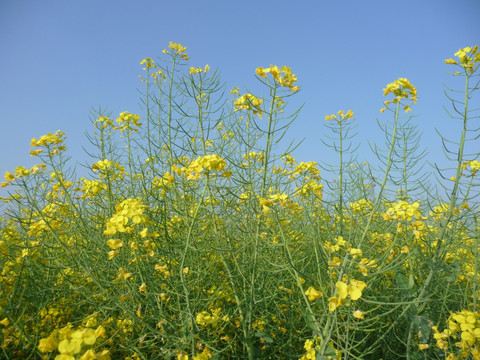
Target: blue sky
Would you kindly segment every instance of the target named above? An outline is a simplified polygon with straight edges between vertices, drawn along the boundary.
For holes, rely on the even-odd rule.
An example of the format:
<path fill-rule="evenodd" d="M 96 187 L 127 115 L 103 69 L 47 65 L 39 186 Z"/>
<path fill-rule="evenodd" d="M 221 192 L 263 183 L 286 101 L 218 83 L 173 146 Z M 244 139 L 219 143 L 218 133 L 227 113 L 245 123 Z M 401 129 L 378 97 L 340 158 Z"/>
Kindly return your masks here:
<path fill-rule="evenodd" d="M 443 83 L 461 89 L 463 85 L 447 74 L 449 67 L 442 62 L 462 47 L 480 43 L 480 0 L 420 0 L 391 1 L 385 0 L 247 1 L 154 1 L 96 0 L 68 1 L 0 0 L 0 107 L 2 111 L 0 137 L 0 175 L 18 165 L 31 166 L 36 162 L 29 155 L 31 138 L 61 129 L 67 133 L 69 153 L 75 160 L 86 161 L 82 146 L 87 142 L 83 132 L 92 130 L 89 116 L 91 108 L 104 107 L 117 114 L 123 111 L 139 112 L 140 60 L 148 56 L 156 59 L 171 40 L 187 47 L 191 65 L 218 68 L 229 89 L 236 84 L 242 89 L 255 87 L 254 68 L 273 64 L 290 66 L 297 75 L 301 90 L 292 103 L 304 106 L 289 135 L 297 139 L 307 138 L 295 155 L 302 161 L 330 161 L 332 156 L 319 141 L 326 130 L 323 125 L 325 115 L 340 110 L 353 110 L 358 125 L 359 161 L 372 159 L 367 140 L 383 142 L 382 134 L 377 130 L 376 119 L 385 120 L 390 116 L 379 112 L 384 100 L 382 88 L 399 77 L 406 77 L 417 87 L 419 101 L 413 108 L 414 120 L 423 134 L 422 144 L 429 150 L 429 160 L 442 163 L 441 144 L 435 132 L 436 128 L 458 140 L 461 125 L 448 117 L 442 107 L 449 105 L 443 93 Z"/>

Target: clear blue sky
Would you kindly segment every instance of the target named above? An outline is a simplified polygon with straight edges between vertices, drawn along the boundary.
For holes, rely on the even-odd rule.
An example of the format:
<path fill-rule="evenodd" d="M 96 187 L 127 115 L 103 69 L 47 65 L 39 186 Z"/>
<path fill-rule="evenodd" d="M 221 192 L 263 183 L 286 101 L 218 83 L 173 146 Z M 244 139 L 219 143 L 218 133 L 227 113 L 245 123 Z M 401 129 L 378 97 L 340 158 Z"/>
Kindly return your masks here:
<path fill-rule="evenodd" d="M 406 77 L 417 87 L 419 100 L 411 112 L 419 116 L 415 120 L 423 133 L 423 144 L 429 149 L 431 161 L 442 162 L 440 143 L 434 127 L 458 139 L 459 125 L 447 117 L 441 106 L 449 104 L 443 94 L 443 84 L 457 85 L 445 71 L 452 69 L 442 63 L 460 48 L 480 43 L 480 0 L 412 0 L 396 1 L 382 0 L 240 1 L 218 0 L 193 1 L 57 0 L 0 0 L 0 176 L 19 165 L 32 166 L 36 160 L 29 157 L 30 139 L 60 129 L 67 133 L 69 153 L 75 160 L 86 161 L 81 147 L 87 143 L 83 132 L 92 129 L 89 119 L 90 107 L 106 107 L 114 113 L 139 111 L 138 88 L 142 87 L 137 75 L 141 73 L 140 60 L 146 57 L 158 58 L 171 40 L 187 47 L 191 65 L 218 68 L 228 87 L 250 88 L 255 85 L 254 69 L 272 64 L 290 66 L 297 75 L 301 91 L 296 97 L 295 103 L 305 105 L 290 133 L 292 137 L 306 140 L 296 155 L 299 160 L 326 161 L 330 155 L 320 143 L 325 115 L 342 109 L 354 111 L 359 133 L 357 141 L 362 142 L 359 160 L 369 160 L 370 156 L 367 140 L 384 141 L 376 129 L 376 119 L 390 116 L 379 112 L 384 100 L 382 87 L 400 77 Z"/>

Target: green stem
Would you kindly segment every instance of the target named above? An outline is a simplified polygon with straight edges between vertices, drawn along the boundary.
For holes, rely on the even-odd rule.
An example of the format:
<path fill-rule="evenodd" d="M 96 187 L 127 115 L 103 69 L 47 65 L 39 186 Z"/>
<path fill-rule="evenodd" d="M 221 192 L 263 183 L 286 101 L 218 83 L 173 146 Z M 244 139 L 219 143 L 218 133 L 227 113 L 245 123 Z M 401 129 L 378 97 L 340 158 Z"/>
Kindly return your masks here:
<path fill-rule="evenodd" d="M 358 246 L 359 247 L 361 246 L 364 240 L 369 229 L 374 215 L 381 201 L 383 192 L 385 187 L 392 164 L 392 157 L 394 148 L 396 141 L 397 132 L 399 116 L 400 106 L 400 102 L 398 102 L 395 111 L 395 116 L 394 125 L 390 142 L 390 145 L 387 163 L 382 183 L 380 187 L 378 195 L 374 205 L 370 213 L 369 217 Z"/>

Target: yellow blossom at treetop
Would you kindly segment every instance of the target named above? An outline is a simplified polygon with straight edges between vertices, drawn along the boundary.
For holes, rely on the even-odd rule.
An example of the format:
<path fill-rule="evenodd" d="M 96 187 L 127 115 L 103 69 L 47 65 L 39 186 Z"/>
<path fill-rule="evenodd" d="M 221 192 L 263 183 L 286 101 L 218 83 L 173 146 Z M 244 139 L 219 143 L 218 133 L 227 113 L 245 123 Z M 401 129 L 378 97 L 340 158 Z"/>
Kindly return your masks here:
<path fill-rule="evenodd" d="M 297 81 L 297 76 L 294 74 L 292 74 L 292 69 L 286 66 L 282 66 L 281 69 L 277 66 L 272 65 L 268 68 L 264 68 L 260 67 L 256 69 L 256 74 L 262 78 L 267 78 L 267 74 L 270 73 L 276 81 L 283 87 L 288 87 L 292 91 L 298 91 L 299 87 L 294 85 Z"/>
<path fill-rule="evenodd" d="M 391 93 L 395 96 L 393 100 L 388 100 L 384 102 L 385 107 L 381 109 L 381 113 L 385 111 L 390 103 L 397 104 L 403 99 L 411 100 L 413 103 L 417 103 L 417 91 L 415 87 L 411 84 L 409 80 L 405 78 L 400 78 L 391 83 L 387 84 L 386 88 L 383 89 L 384 93 L 384 97 Z M 408 104 L 404 106 L 404 111 L 408 112 L 412 110 Z"/>
<path fill-rule="evenodd" d="M 354 115 L 352 110 L 348 110 L 346 114 L 342 109 L 335 114 L 326 115 L 325 118 L 326 121 L 335 120 L 337 120 L 337 123 L 340 124 L 341 120 L 346 120 L 351 119 L 355 116 Z M 338 116 L 340 118 L 337 118 L 337 114 Z"/>
<path fill-rule="evenodd" d="M 143 70 L 149 69 L 152 68 L 157 68 L 157 66 L 153 60 L 152 58 L 146 57 L 140 63 L 141 65 L 145 65 L 145 68 Z"/>
<path fill-rule="evenodd" d="M 451 58 L 445 60 L 445 64 L 459 65 L 462 66 L 468 73 L 472 74 L 480 62 L 480 54 L 478 51 L 478 45 L 477 45 L 473 47 L 466 47 L 458 50 L 454 55 L 459 58 L 460 64 L 458 62 L 458 61 Z"/>
<path fill-rule="evenodd" d="M 210 68 L 208 64 L 207 64 L 203 70 L 201 67 L 194 68 L 196 67 L 190 67 L 189 72 L 189 74 L 195 74 L 204 73 L 208 72 Z"/>
<path fill-rule="evenodd" d="M 61 130 L 57 130 L 54 134 L 49 133 L 46 135 L 41 136 L 38 140 L 35 138 L 32 139 L 30 145 L 33 147 L 48 146 L 52 144 L 58 144 L 63 143 L 65 133 L 60 131 Z"/>
<path fill-rule="evenodd" d="M 181 55 L 181 58 L 186 61 L 190 60 L 187 54 L 186 51 L 187 48 L 178 43 L 169 42 L 169 48 L 172 50 L 174 55 Z M 165 48 L 162 52 L 166 54 L 170 54 L 171 53 L 167 50 Z"/>
<path fill-rule="evenodd" d="M 140 120 L 140 116 L 136 114 L 132 114 L 128 112 L 122 112 L 116 120 L 117 124 L 119 125 L 114 127 L 115 130 L 119 130 L 123 133 L 126 130 L 131 130 L 135 132 L 138 132 L 137 126 L 138 127 L 142 125 L 139 121 Z"/>

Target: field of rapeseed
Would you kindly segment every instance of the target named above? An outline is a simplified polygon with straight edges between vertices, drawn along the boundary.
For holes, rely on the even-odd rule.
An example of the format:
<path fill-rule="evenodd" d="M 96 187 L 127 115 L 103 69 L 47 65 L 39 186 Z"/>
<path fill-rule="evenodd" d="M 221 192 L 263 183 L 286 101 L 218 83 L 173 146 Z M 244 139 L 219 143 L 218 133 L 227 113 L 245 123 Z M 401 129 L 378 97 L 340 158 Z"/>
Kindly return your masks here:
<path fill-rule="evenodd" d="M 89 174 L 78 178 L 67 155 L 66 136 L 61 130 L 32 140 L 30 154 L 38 159 L 38 165 L 7 171 L 2 185 L 8 192 L 0 222 L 0 301 L 1 357 L 8 359 L 103 360 L 173 359 L 177 360 L 238 359 L 480 359 L 480 241 L 478 188 L 479 154 L 466 154 L 468 139 L 478 142 L 478 116 L 467 107 L 479 88 L 479 47 L 461 49 L 444 63 L 466 82 L 464 89 L 446 93 L 452 101 L 452 113 L 460 119 L 456 147 L 445 152 L 455 162 L 453 168 L 438 171 L 439 184 L 445 185 L 445 197 L 430 192 L 418 170 L 419 136 L 408 115 L 418 98 L 415 86 L 403 77 L 383 88 L 385 100 L 380 123 L 387 139 L 384 147 L 373 147 L 383 166 L 380 173 L 368 164 L 354 162 L 354 111 L 336 111 L 324 118 L 330 134 L 326 141 L 336 152 L 339 161 L 327 171 L 335 173 L 335 181 L 324 181 L 317 162 L 298 162 L 290 155 L 296 144 L 281 150 L 280 143 L 298 112 L 287 111 L 289 97 L 299 92 L 297 77 L 287 66 L 256 69 L 256 76 L 268 95 L 244 93 L 237 87 L 226 94 L 217 73 L 206 67 L 189 67 L 186 47 L 171 42 L 162 55 L 170 61 L 166 67 L 148 57 L 143 60 L 143 115 L 96 113 L 88 140 L 96 150 L 90 154 Z"/>

